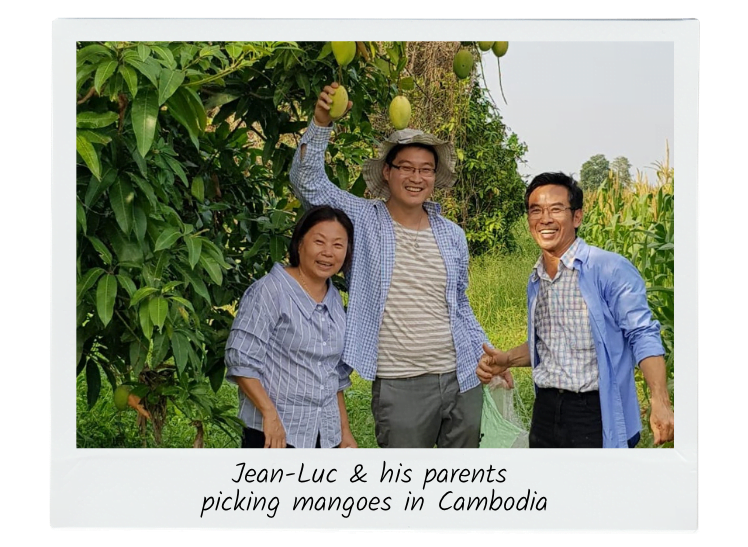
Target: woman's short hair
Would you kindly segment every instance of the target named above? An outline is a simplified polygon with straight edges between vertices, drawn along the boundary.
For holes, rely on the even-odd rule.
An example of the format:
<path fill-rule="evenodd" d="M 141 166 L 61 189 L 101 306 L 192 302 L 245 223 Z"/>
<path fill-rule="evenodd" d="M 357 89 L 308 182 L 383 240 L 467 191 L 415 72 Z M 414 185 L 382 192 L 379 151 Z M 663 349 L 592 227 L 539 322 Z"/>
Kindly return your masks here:
<path fill-rule="evenodd" d="M 341 270 L 345 272 L 349 271 L 352 259 L 353 247 L 353 225 L 346 213 L 339 209 L 325 205 L 313 207 L 309 209 L 304 214 L 296 223 L 289 246 L 289 262 L 292 267 L 299 267 L 299 246 L 303 238 L 310 229 L 320 222 L 331 221 L 336 221 L 342 225 L 346 231 L 348 240 L 345 259 L 342 266 Z"/>

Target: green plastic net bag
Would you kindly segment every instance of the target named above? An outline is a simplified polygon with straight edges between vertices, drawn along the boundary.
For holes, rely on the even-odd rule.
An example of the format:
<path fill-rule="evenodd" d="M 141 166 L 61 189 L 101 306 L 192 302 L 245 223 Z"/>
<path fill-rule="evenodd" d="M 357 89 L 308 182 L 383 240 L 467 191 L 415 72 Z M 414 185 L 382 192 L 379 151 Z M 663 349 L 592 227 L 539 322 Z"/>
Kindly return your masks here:
<path fill-rule="evenodd" d="M 480 448 L 529 448 L 528 433 L 523 427 L 514 410 L 513 390 L 507 388 L 506 383 L 492 383 L 483 387 L 483 400 L 481 426 Z"/>

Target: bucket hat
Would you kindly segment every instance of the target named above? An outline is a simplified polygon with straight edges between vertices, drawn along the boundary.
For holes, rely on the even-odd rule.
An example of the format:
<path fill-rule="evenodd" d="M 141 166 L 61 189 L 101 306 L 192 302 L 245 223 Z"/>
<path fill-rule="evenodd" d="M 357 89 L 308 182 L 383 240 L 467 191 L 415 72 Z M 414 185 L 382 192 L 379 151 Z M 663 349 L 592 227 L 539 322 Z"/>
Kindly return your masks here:
<path fill-rule="evenodd" d="M 368 189 L 372 196 L 387 199 L 390 195 L 389 187 L 383 177 L 383 169 L 387 155 L 394 146 L 417 143 L 433 146 L 438 158 L 434 188 L 448 188 L 454 185 L 456 178 L 455 168 L 456 162 L 456 154 L 454 146 L 451 142 L 439 139 L 432 135 L 419 130 L 409 128 L 393 132 L 379 145 L 379 158 L 366 160 L 362 169 L 362 173 Z"/>

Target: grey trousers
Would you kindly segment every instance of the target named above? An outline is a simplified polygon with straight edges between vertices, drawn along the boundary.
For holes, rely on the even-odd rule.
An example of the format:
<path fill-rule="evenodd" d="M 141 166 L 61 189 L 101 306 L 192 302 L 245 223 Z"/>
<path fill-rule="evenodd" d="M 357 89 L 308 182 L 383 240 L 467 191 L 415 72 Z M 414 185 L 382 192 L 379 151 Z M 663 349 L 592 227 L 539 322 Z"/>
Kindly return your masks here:
<path fill-rule="evenodd" d="M 375 432 L 378 445 L 383 448 L 475 448 L 479 446 L 482 405 L 482 392 L 479 386 L 460 394 L 456 373 L 430 374 L 405 379 L 387 379 L 377 378 L 372 385 L 372 410 L 375 422 Z"/>

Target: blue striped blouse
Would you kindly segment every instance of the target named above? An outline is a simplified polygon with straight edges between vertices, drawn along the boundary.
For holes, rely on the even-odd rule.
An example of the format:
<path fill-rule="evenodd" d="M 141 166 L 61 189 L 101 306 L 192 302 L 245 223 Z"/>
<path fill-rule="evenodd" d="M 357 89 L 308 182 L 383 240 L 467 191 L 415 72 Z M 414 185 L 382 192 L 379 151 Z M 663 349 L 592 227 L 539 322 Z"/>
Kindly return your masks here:
<path fill-rule="evenodd" d="M 327 294 L 321 303 L 315 302 L 281 264 L 276 264 L 267 275 L 253 283 L 243 295 L 227 341 L 225 360 L 227 368 L 226 379 L 234 383 L 237 377 L 258 378 L 275 405 L 286 432 L 287 443 L 299 448 L 314 448 L 319 433 L 321 447 L 336 447 L 341 441 L 341 425 L 336 393 L 350 386 L 351 368 L 341 362 L 346 324 L 346 317 L 339 291 L 330 282 Z M 239 416 L 248 427 L 262 430 L 262 414 L 239 389 Z"/>

